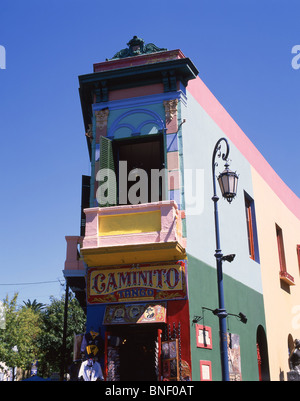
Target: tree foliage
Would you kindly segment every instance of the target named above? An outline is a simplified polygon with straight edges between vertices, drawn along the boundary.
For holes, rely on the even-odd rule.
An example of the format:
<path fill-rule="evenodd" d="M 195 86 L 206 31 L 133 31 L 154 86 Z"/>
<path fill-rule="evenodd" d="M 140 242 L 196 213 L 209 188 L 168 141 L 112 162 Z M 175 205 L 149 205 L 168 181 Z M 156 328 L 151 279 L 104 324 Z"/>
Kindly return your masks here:
<path fill-rule="evenodd" d="M 51 296 L 49 305 L 38 304 L 35 299 L 32 303 L 29 299 L 22 307 L 17 307 L 17 300 L 18 294 L 15 294 L 10 301 L 7 296 L 3 303 L 5 314 L 5 329 L 0 329 L 0 361 L 5 363 L 8 367 L 18 367 L 25 370 L 29 369 L 34 359 L 39 361 L 39 369 L 38 374 L 46 377 L 55 372 L 59 372 L 61 364 L 64 318 L 64 309 L 65 301 L 64 296 L 59 300 Z M 73 343 L 74 333 L 83 333 L 86 320 L 85 315 L 72 293 L 70 292 L 68 302 L 68 313 L 65 360 L 68 365 L 72 362 Z"/>
<path fill-rule="evenodd" d="M 45 305 L 41 303 L 38 303 L 36 299 L 34 299 L 33 303 L 32 301 L 28 299 L 25 303 L 25 301 L 23 301 L 24 305 L 28 308 L 30 308 L 37 312 L 40 311 L 45 308 Z"/>
<path fill-rule="evenodd" d="M 36 342 L 41 332 L 40 324 L 41 324 L 40 316 L 31 309 L 29 308 L 17 308 L 17 298 L 18 294 L 15 294 L 10 302 L 7 296 L 3 303 L 5 312 L 5 329 L 0 331 L 0 361 L 5 362 L 6 365 L 12 367 L 18 367 L 24 369 L 28 369 L 38 350 Z"/>
<path fill-rule="evenodd" d="M 39 346 L 43 353 L 40 363 L 40 368 L 44 375 L 47 375 L 47 372 L 52 371 L 59 372 L 62 359 L 62 347 L 65 299 L 62 297 L 61 301 L 51 297 L 51 304 L 45 308 L 42 314 L 42 331 L 39 340 Z M 74 334 L 84 332 L 84 328 L 86 321 L 86 317 L 74 296 L 70 292 L 68 303 L 68 311 L 67 328 L 65 361 L 67 367 L 72 363 Z"/>

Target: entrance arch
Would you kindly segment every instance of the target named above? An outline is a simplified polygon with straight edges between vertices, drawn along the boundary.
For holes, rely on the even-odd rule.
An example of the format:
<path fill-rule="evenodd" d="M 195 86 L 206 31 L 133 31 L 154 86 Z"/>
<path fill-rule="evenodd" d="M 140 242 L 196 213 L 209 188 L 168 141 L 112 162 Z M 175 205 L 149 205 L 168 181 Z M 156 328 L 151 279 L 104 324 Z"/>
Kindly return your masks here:
<path fill-rule="evenodd" d="M 268 354 L 268 350 L 266 334 L 264 329 L 260 324 L 257 329 L 256 341 L 257 345 L 257 357 L 258 361 L 259 379 L 261 381 L 270 381 L 269 362 Z"/>

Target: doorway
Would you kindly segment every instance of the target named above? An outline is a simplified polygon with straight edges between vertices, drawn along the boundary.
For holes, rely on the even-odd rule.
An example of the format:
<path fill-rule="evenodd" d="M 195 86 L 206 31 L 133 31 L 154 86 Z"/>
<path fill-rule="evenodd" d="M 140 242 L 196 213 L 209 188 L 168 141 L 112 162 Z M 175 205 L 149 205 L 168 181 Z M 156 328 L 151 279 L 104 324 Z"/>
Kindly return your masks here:
<path fill-rule="evenodd" d="M 257 343 L 257 355 L 258 363 L 259 381 L 270 381 L 269 363 L 267 339 L 266 334 L 264 329 L 260 324 L 257 329 L 257 335 L 256 339 Z"/>
<path fill-rule="evenodd" d="M 111 332 L 112 336 L 116 336 L 121 339 L 118 347 L 119 371 L 119 381 L 157 381 L 158 368 L 157 364 L 158 360 L 157 350 L 158 352 L 158 329 L 147 324 L 146 327 L 126 326 L 121 326 L 115 327 Z"/>

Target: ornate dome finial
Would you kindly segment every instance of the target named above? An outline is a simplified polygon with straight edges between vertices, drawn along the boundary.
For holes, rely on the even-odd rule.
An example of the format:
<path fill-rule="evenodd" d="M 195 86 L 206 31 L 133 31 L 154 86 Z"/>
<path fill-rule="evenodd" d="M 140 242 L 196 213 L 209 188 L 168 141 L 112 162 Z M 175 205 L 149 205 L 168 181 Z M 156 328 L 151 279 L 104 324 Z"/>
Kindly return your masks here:
<path fill-rule="evenodd" d="M 164 48 L 158 48 L 155 44 L 151 43 L 144 45 L 145 41 L 137 36 L 133 36 L 133 37 L 127 44 L 128 48 L 123 49 L 116 53 L 111 60 L 114 59 L 129 57 L 137 56 L 137 55 L 153 53 L 161 51 L 165 51 L 168 49 Z"/>

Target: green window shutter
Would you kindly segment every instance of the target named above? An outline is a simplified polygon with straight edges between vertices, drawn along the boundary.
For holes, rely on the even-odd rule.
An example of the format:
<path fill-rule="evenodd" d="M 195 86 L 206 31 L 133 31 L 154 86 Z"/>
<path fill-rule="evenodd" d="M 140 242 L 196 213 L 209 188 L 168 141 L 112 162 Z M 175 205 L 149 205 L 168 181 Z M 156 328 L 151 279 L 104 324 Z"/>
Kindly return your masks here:
<path fill-rule="evenodd" d="M 106 207 L 116 205 L 117 191 L 114 157 L 113 156 L 112 141 L 106 137 L 100 136 L 100 151 L 99 170 L 97 173 L 96 180 L 99 182 L 96 196 L 100 207 Z"/>

